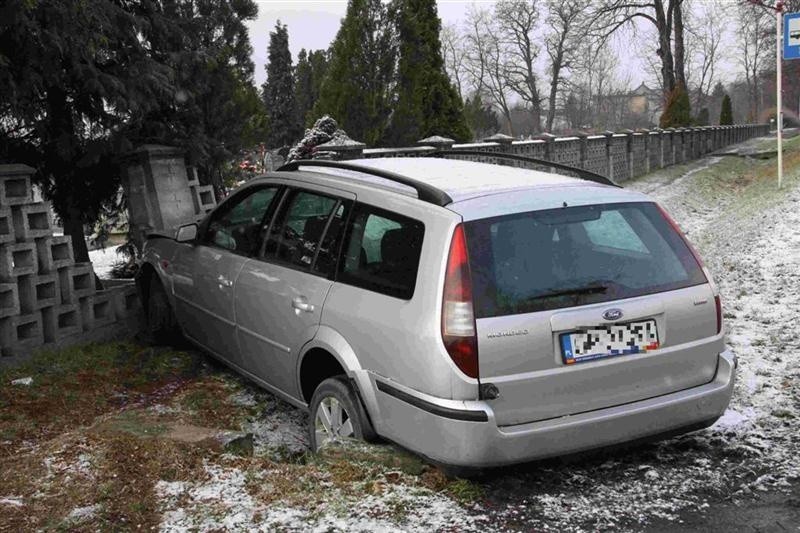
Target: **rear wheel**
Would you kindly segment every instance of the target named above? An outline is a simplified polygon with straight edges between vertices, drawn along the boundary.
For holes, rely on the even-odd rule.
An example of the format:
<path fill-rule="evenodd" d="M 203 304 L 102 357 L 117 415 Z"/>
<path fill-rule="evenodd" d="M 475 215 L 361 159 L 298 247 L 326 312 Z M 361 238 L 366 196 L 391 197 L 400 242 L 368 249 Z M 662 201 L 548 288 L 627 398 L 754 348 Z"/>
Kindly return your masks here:
<path fill-rule="evenodd" d="M 167 295 L 159 279 L 153 277 L 150 281 L 147 303 L 146 315 L 147 329 L 148 335 L 153 342 L 160 343 L 172 343 L 178 338 L 176 320 L 168 299 Z"/>
<path fill-rule="evenodd" d="M 324 380 L 315 391 L 310 405 L 309 436 L 312 450 L 316 452 L 321 448 L 332 443 L 342 442 L 348 439 L 364 439 L 364 428 L 371 427 L 353 389 L 344 376 L 337 376 Z"/>

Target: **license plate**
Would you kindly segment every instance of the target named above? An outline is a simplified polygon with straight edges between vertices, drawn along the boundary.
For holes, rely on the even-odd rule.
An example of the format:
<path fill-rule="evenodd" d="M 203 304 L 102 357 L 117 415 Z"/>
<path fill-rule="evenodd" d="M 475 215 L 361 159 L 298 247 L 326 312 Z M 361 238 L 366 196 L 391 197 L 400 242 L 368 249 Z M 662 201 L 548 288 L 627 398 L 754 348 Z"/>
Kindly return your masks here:
<path fill-rule="evenodd" d="M 622 355 L 644 353 L 659 348 L 659 343 L 655 320 L 647 320 L 622 324 L 614 324 L 579 330 L 561 334 L 560 339 L 564 363 L 568 365 L 587 361 Z"/>

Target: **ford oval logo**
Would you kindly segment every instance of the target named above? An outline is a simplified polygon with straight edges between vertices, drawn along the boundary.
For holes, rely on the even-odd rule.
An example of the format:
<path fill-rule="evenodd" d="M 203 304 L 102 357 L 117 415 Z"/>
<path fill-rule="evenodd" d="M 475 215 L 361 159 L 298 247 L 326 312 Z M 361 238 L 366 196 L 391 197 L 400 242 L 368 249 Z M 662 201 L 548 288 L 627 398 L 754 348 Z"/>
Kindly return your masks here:
<path fill-rule="evenodd" d="M 623 313 L 621 309 L 614 308 L 604 311 L 602 315 L 605 320 L 614 321 L 618 320 L 623 317 Z"/>

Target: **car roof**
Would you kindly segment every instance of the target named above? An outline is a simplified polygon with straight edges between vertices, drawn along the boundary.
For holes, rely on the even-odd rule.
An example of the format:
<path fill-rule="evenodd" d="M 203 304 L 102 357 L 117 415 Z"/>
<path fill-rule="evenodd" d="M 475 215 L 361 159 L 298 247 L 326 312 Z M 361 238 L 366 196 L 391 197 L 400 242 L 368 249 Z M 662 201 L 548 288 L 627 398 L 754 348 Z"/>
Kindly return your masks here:
<path fill-rule="evenodd" d="M 486 195 L 532 188 L 585 186 L 590 185 L 608 187 L 581 179 L 558 174 L 502 165 L 461 160 L 423 157 L 386 158 L 347 160 L 348 164 L 391 172 L 424 182 L 446 193 L 452 198 L 454 203 L 461 201 Z M 417 195 L 412 188 L 358 171 L 328 168 L 309 167 L 308 170 L 336 177 L 374 183 L 406 194 Z"/>
<path fill-rule="evenodd" d="M 446 193 L 453 201 L 444 208 L 463 215 L 465 220 L 506 213 L 524 209 L 541 209 L 561 206 L 568 201 L 570 205 L 578 205 L 607 202 L 652 201 L 640 193 L 583 179 L 547 172 L 496 164 L 461 160 L 424 157 L 385 158 L 346 160 L 347 164 L 398 174 L 428 184 Z M 412 187 L 359 170 L 327 167 L 301 166 L 299 170 L 278 173 L 286 178 L 296 173 L 297 178 L 327 181 L 329 185 L 336 185 L 347 189 L 348 184 L 385 190 L 416 198 L 419 193 Z M 503 199 L 492 199 L 498 195 Z"/>

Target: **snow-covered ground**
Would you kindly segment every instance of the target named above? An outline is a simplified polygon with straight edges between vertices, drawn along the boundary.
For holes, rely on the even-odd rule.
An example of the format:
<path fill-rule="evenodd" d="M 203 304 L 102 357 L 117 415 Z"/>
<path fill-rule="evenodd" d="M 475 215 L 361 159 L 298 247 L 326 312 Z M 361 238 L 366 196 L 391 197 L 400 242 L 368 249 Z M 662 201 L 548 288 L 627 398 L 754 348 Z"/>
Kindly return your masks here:
<path fill-rule="evenodd" d="M 463 507 L 443 494 L 396 482 L 376 495 L 363 491 L 358 499 L 333 490 L 314 510 L 280 503 L 260 504 L 247 489 L 245 473 L 234 466 L 206 465 L 207 478 L 189 482 L 162 482 L 156 487 L 163 500 L 162 530 L 403 531 L 472 531 L 507 530 L 566 531 L 641 530 L 654 521 L 680 521 L 684 513 L 704 513 L 718 501 L 746 502 L 755 492 L 784 490 L 800 480 L 800 439 L 797 428 L 800 419 L 800 326 L 800 187 L 792 180 L 783 194 L 759 205 L 739 206 L 736 194 L 708 197 L 699 190 L 702 173 L 720 164 L 721 159 L 710 158 L 691 165 L 683 175 L 658 173 L 629 184 L 629 188 L 641 190 L 665 205 L 699 248 L 721 289 L 728 342 L 741 361 L 733 401 L 724 416 L 710 429 L 662 442 L 565 462 L 556 460 L 502 470 L 477 483 L 485 493 L 480 506 Z M 246 429 L 256 435 L 256 448 L 303 446 L 305 417 L 287 405 L 285 413 L 270 411 Z M 265 471 L 258 483 L 269 485 L 271 472 Z"/>
<path fill-rule="evenodd" d="M 92 262 L 95 273 L 101 279 L 107 279 L 111 278 L 111 269 L 115 264 L 125 261 L 124 257 L 117 253 L 120 246 L 107 246 L 109 247 L 90 251 L 89 254 L 90 261 Z"/>

